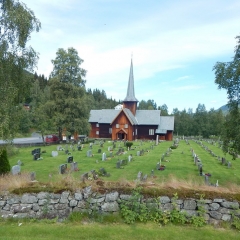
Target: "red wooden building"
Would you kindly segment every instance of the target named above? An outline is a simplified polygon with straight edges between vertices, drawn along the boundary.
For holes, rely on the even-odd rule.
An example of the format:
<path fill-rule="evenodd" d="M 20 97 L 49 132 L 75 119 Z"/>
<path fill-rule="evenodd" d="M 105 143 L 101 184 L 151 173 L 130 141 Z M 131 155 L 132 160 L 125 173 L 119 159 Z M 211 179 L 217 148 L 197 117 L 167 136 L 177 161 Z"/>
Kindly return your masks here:
<path fill-rule="evenodd" d="M 131 62 L 130 71 L 128 84 L 127 95 L 123 101 L 123 105 L 122 109 L 117 110 L 113 109 L 91 110 L 90 113 L 89 123 L 91 124 L 91 129 L 89 137 L 94 138 L 110 138 L 113 140 L 122 140 L 122 139 L 130 141 L 138 139 L 156 139 L 158 134 L 160 140 L 172 140 L 173 136 L 174 124 L 174 116 L 161 116 L 161 110 L 137 110 L 137 105 L 138 101 L 135 96 L 134 86 L 133 67 L 132 60 Z"/>

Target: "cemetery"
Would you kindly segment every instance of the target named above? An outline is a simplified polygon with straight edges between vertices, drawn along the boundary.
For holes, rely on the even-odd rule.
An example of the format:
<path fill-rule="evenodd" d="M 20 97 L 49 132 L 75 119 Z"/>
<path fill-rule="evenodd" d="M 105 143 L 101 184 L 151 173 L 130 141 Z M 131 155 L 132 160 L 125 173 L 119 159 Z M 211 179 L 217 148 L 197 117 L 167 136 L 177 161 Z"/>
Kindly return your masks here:
<path fill-rule="evenodd" d="M 114 142 L 110 140 L 100 141 L 95 140 L 88 144 L 81 145 L 81 151 L 72 144 L 43 146 L 36 148 L 27 147 L 19 149 L 19 153 L 10 158 L 11 170 L 10 174 L 14 177 L 28 176 L 29 186 L 21 187 L 10 186 L 13 193 L 22 196 L 20 206 L 26 203 L 36 205 L 32 200 L 37 201 L 38 205 L 37 209 L 41 209 L 42 197 L 41 193 L 47 190 L 52 202 L 55 208 L 61 207 L 58 203 L 69 201 L 64 211 L 54 211 L 47 217 L 67 217 L 71 211 L 84 211 L 87 199 L 100 194 L 93 202 L 98 202 L 100 211 L 111 212 L 118 212 L 120 208 L 118 201 L 128 195 L 138 186 L 142 186 L 142 193 L 146 198 L 150 196 L 160 197 L 161 208 L 171 211 L 174 204 L 171 199 L 176 193 L 179 197 L 179 208 L 192 216 L 198 213 L 198 203 L 200 196 L 204 196 L 208 222 L 218 221 L 231 221 L 232 206 L 238 210 L 240 198 L 238 185 L 240 181 L 239 171 L 240 167 L 239 159 L 233 160 L 229 154 L 224 155 L 220 145 L 210 143 L 206 140 L 182 139 L 176 138 L 172 142 L 162 141 L 156 142 L 149 140 L 133 141 L 133 146 L 129 149 L 124 141 Z M 2 211 L 7 217 L 12 212 L 6 208 L 8 200 L 0 201 L 2 205 Z M 64 195 L 69 195 L 69 191 L 76 194 L 63 201 Z M 106 200 L 112 194 L 116 195 L 118 200 Z M 43 213 L 36 210 L 33 216 L 40 217 Z M 31 196 L 28 192 L 29 189 L 37 192 Z M 25 215 L 18 211 L 13 210 L 20 216 Z M 0 186 L 2 191 L 7 190 Z M 29 211 L 25 216 L 29 216 Z"/>

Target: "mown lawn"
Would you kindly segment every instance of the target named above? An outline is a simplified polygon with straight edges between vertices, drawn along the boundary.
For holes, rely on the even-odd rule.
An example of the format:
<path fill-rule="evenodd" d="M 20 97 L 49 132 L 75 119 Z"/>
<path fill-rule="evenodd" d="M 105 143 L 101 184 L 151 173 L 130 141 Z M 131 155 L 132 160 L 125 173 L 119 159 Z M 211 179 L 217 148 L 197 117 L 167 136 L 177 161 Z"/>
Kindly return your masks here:
<path fill-rule="evenodd" d="M 204 173 L 211 173 L 210 183 L 215 184 L 218 179 L 220 186 L 227 186 L 229 183 L 234 184 L 240 184 L 240 159 L 232 160 L 230 155 L 225 156 L 220 148 L 207 142 L 202 143 L 207 146 L 218 156 L 225 157 L 227 161 L 231 161 L 232 167 L 223 166 L 219 161 L 198 144 L 191 139 L 188 144 L 183 140 L 181 140 L 177 149 L 173 149 L 170 155 L 165 157 L 161 163 L 167 166 L 163 172 L 155 169 L 163 154 L 167 152 L 168 149 L 174 142 L 162 142 L 157 146 L 153 146 L 155 142 L 147 141 L 142 143 L 139 141 L 133 143 L 132 150 L 127 151 L 125 146 L 125 153 L 119 156 L 116 155 L 117 150 L 125 145 L 119 141 L 113 151 L 113 157 L 107 157 L 107 161 L 102 161 L 102 153 L 105 152 L 109 156 L 108 146 L 112 146 L 112 142 L 105 141 L 102 149 L 98 142 L 93 146 L 92 153 L 93 157 L 87 157 L 87 152 L 89 149 L 89 144 L 85 144 L 82 151 L 72 151 L 69 144 L 68 146 L 74 161 L 78 163 L 79 171 L 69 173 L 79 180 L 81 175 L 94 169 L 97 171 L 103 167 L 111 176 L 101 178 L 108 181 L 135 181 L 139 171 L 148 175 L 148 180 L 157 183 L 167 182 L 169 178 L 174 178 L 199 182 L 204 183 L 204 177 L 199 176 L 198 169 L 193 160 L 191 149 L 198 155 L 202 162 Z M 52 158 L 51 152 L 57 150 L 57 145 L 43 146 L 40 150 L 46 152 L 41 154 L 42 160 L 34 161 L 31 152 L 35 147 L 19 148 L 19 153 L 9 158 L 11 166 L 16 165 L 19 159 L 25 164 L 21 167 L 21 172 L 36 172 L 36 179 L 41 182 L 57 181 L 61 176 L 59 173 L 59 166 L 67 161 L 67 156 L 64 151 L 58 151 L 58 156 Z M 116 163 L 118 160 L 127 159 L 131 153 L 134 159 L 121 169 L 116 169 Z M 144 150 L 144 156 L 137 156 L 137 151 Z M 151 176 L 151 170 L 154 170 L 154 177 Z M 103 152 L 98 153 L 99 148 Z M 67 146 L 62 144 L 63 149 Z M 68 167 L 70 170 L 70 163 Z"/>
<path fill-rule="evenodd" d="M 135 240 L 176 240 L 174 239 L 181 240 L 206 240 L 239 239 L 240 235 L 239 231 L 222 228 L 214 228 L 209 226 L 198 228 L 187 226 L 173 226 L 175 225 L 159 226 L 156 224 L 136 224 L 132 225 L 120 224 L 111 224 L 89 223 L 81 224 L 83 223 L 51 223 L 42 221 L 37 223 L 28 222 L 19 220 L 18 222 L 0 222 L 0 239 L 5 240 L 41 240 L 45 239 L 50 240 L 70 239 L 93 240 L 103 240 L 107 239 L 116 240 L 124 240 L 128 239 Z"/>

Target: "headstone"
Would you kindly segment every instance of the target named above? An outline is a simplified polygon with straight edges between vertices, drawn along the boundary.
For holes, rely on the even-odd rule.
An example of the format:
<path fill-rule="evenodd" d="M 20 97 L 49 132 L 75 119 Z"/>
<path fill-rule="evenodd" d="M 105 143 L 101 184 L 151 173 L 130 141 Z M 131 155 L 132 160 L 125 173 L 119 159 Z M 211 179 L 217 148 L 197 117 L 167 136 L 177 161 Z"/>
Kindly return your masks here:
<path fill-rule="evenodd" d="M 128 161 L 131 162 L 132 160 L 132 155 L 129 155 L 128 157 Z"/>
<path fill-rule="evenodd" d="M 65 174 L 67 170 L 67 164 L 61 164 L 59 167 L 59 173 L 61 174 Z"/>
<path fill-rule="evenodd" d="M 112 151 L 112 147 L 110 145 L 108 148 L 108 151 Z"/>
<path fill-rule="evenodd" d="M 88 180 L 88 172 L 81 175 L 81 179 L 84 183 L 87 179 Z"/>
<path fill-rule="evenodd" d="M 19 161 L 18 159 L 17 165 L 22 166 L 23 164 L 20 159 Z"/>
<path fill-rule="evenodd" d="M 81 152 L 82 148 L 79 144 L 77 148 L 79 152 L 80 150 Z"/>
<path fill-rule="evenodd" d="M 199 166 L 199 173 L 201 177 L 202 175 L 202 170 L 203 172 L 202 165 L 202 164 L 197 165 Z"/>
<path fill-rule="evenodd" d="M 57 146 L 57 151 L 63 151 L 63 149 L 61 145 Z"/>
<path fill-rule="evenodd" d="M 209 185 L 209 176 L 207 175 L 205 175 L 205 184 L 208 185 Z"/>
<path fill-rule="evenodd" d="M 40 157 L 40 153 L 35 153 L 33 156 L 33 160 L 38 160 Z"/>
<path fill-rule="evenodd" d="M 121 167 L 121 162 L 119 161 L 117 161 L 116 166 L 117 169 L 120 169 Z"/>
<path fill-rule="evenodd" d="M 67 148 L 65 151 L 65 154 L 68 154 L 69 152 L 69 150 Z"/>
<path fill-rule="evenodd" d="M 151 173 L 151 177 L 154 177 L 154 170 L 152 168 Z"/>
<path fill-rule="evenodd" d="M 88 150 L 87 153 L 87 157 L 91 157 L 92 155 L 92 150 Z"/>
<path fill-rule="evenodd" d="M 159 135 L 156 135 L 156 145 L 158 145 L 159 141 Z"/>
<path fill-rule="evenodd" d="M 98 153 L 101 153 L 102 150 L 100 149 L 98 149 Z"/>
<path fill-rule="evenodd" d="M 140 170 L 137 175 L 137 180 L 141 181 L 142 179 L 142 172 Z"/>
<path fill-rule="evenodd" d="M 231 166 L 231 162 L 228 162 L 228 168 L 231 168 L 232 164 Z"/>
<path fill-rule="evenodd" d="M 143 176 L 142 181 L 146 181 L 148 176 L 147 174 Z"/>
<path fill-rule="evenodd" d="M 113 153 L 111 151 L 109 154 L 109 157 L 112 157 L 113 155 Z"/>
<path fill-rule="evenodd" d="M 222 165 L 225 165 L 226 163 L 226 159 L 222 157 Z"/>
<path fill-rule="evenodd" d="M 73 156 L 69 156 L 67 159 L 67 163 L 72 163 L 73 161 Z"/>
<path fill-rule="evenodd" d="M 102 156 L 102 161 L 105 161 L 106 159 L 106 153 L 103 153 Z"/>
<path fill-rule="evenodd" d="M 33 181 L 36 179 L 36 172 L 31 172 L 30 175 L 30 180 Z"/>
<path fill-rule="evenodd" d="M 76 162 L 72 162 L 71 165 L 71 171 L 78 171 L 78 163 Z"/>
<path fill-rule="evenodd" d="M 18 165 L 14 165 L 11 170 L 12 174 L 15 175 L 20 174 L 21 171 L 21 167 Z"/>
<path fill-rule="evenodd" d="M 52 157 L 54 157 L 58 156 L 58 151 L 52 151 Z"/>
<path fill-rule="evenodd" d="M 137 151 L 137 156 L 140 156 L 140 151 Z"/>
<path fill-rule="evenodd" d="M 96 180 L 98 179 L 98 176 L 95 170 L 91 170 L 92 176 L 93 174 L 93 179 Z"/>
<path fill-rule="evenodd" d="M 160 165 L 159 161 L 156 166 L 156 170 L 159 170 L 160 166 Z"/>

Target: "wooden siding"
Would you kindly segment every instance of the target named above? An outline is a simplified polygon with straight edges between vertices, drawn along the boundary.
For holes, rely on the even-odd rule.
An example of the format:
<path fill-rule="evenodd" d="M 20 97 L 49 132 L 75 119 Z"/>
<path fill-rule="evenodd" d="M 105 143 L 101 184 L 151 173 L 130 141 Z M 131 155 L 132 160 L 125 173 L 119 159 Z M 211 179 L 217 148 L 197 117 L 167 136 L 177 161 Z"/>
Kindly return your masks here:
<path fill-rule="evenodd" d="M 122 110 L 120 113 L 114 121 L 113 120 L 112 127 L 112 140 L 123 139 L 131 141 L 133 140 L 133 127 L 131 123 L 128 119 L 124 112 Z M 125 128 L 125 124 L 129 125 L 127 126 L 129 127 Z M 117 128 L 116 126 L 118 123 L 119 127 Z"/>
<path fill-rule="evenodd" d="M 137 129 L 138 133 L 136 137 L 138 139 L 148 139 L 153 140 L 151 139 L 156 139 L 156 134 L 154 133 L 154 135 L 149 135 L 149 129 L 154 129 L 154 131 L 155 133 L 155 130 L 159 127 L 156 125 L 142 125 L 137 127 L 138 131 Z"/>
<path fill-rule="evenodd" d="M 109 132 L 109 128 L 111 128 L 111 125 L 109 124 L 100 124 L 99 127 L 99 138 L 111 138 L 111 134 Z"/>
<path fill-rule="evenodd" d="M 96 127 L 96 124 L 98 123 L 94 122 L 89 124 L 91 124 L 91 129 L 89 135 L 90 138 L 97 138 L 100 137 L 96 134 L 96 130 L 97 131 L 100 129 Z"/>
<path fill-rule="evenodd" d="M 135 117 L 136 114 L 137 106 L 137 102 L 123 102 L 123 108 L 127 108 L 132 112 Z"/>

